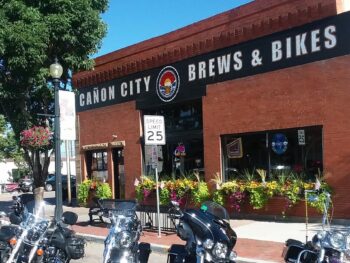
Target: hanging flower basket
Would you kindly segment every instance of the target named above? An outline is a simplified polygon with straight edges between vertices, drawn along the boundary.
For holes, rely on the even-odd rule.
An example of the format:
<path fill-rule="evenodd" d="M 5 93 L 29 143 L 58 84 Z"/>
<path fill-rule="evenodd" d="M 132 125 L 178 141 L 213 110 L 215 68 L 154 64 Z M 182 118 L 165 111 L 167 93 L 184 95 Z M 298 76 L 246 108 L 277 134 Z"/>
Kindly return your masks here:
<path fill-rule="evenodd" d="M 23 147 L 32 150 L 43 150 L 48 149 L 52 147 L 53 133 L 48 129 L 50 128 L 39 126 L 35 126 L 29 129 L 25 130 L 24 130 L 20 133 L 21 137 L 20 142 Z"/>

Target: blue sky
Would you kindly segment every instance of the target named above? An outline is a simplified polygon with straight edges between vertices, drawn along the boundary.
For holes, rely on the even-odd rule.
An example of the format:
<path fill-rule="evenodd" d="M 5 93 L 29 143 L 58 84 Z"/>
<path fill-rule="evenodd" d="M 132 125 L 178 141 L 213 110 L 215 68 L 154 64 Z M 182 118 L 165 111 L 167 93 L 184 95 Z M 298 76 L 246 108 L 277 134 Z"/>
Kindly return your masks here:
<path fill-rule="evenodd" d="M 228 10 L 246 3 L 251 2 L 251 0 L 175 0 L 170 1 L 152 0 L 110 0 L 109 8 L 106 13 L 102 15 L 102 19 L 107 23 L 108 29 L 107 35 L 103 40 L 101 49 L 92 57 L 97 57 L 128 46 L 175 30 L 185 26 Z"/>

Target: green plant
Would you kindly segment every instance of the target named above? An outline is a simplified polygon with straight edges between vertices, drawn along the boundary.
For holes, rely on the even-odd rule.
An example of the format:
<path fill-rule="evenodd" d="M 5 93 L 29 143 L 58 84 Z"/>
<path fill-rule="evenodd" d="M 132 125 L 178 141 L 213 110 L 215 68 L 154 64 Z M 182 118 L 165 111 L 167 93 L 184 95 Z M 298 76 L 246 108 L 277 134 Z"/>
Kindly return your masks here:
<path fill-rule="evenodd" d="M 255 175 L 254 170 L 256 169 L 253 169 L 253 172 L 251 172 L 247 169 L 244 169 L 242 173 L 240 174 L 240 178 L 242 178 L 242 180 L 249 182 L 254 180 L 256 176 Z"/>
<path fill-rule="evenodd" d="M 207 184 L 204 182 L 198 182 L 198 184 L 193 188 L 191 192 L 192 196 L 192 201 L 196 204 L 200 204 L 205 201 L 209 199 L 210 193 L 209 195 L 209 190 Z"/>
<path fill-rule="evenodd" d="M 112 197 L 112 193 L 111 188 L 108 183 L 98 183 L 96 187 L 96 197 L 98 197 L 100 199 L 107 199 Z"/>
<path fill-rule="evenodd" d="M 221 205 L 224 205 L 225 203 L 225 194 L 221 191 L 218 190 L 214 192 L 213 195 L 213 201 Z"/>
<path fill-rule="evenodd" d="M 91 187 L 92 181 L 90 179 L 86 179 L 79 185 L 78 186 L 78 195 L 77 195 L 79 203 L 84 204 L 86 204 L 89 193 Z"/>
<path fill-rule="evenodd" d="M 265 183 L 266 179 L 266 170 L 262 169 L 256 169 L 256 171 L 260 177 L 262 182 Z"/>
<path fill-rule="evenodd" d="M 169 189 L 165 188 L 161 188 L 163 189 L 160 189 L 159 194 L 160 204 L 163 205 L 169 204 L 170 200 L 170 193 Z"/>
<path fill-rule="evenodd" d="M 253 188 L 248 188 L 249 198 L 249 202 L 253 208 L 254 209 L 259 209 L 263 208 L 266 204 L 269 198 L 269 196 L 265 190 L 265 188 L 261 186 Z"/>
<path fill-rule="evenodd" d="M 146 199 L 155 189 L 156 185 L 155 181 L 150 177 L 144 176 L 142 176 L 140 177 L 141 181 L 135 186 L 136 197 L 138 201 L 142 201 Z"/>

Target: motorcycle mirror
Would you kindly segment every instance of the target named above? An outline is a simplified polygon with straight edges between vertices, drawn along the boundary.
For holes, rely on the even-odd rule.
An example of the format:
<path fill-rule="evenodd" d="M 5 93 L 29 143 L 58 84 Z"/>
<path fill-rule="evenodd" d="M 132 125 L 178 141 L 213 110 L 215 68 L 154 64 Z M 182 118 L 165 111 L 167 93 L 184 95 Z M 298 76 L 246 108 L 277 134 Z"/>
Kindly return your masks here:
<path fill-rule="evenodd" d="M 63 220 L 62 218 L 63 223 L 70 225 L 74 225 L 77 222 L 78 216 L 76 213 L 69 211 L 67 211 L 62 214 Z"/>
<path fill-rule="evenodd" d="M 14 213 L 10 213 L 10 214 L 9 218 L 11 223 L 17 225 L 19 225 L 22 221 L 22 220 L 18 215 L 17 217 Z"/>

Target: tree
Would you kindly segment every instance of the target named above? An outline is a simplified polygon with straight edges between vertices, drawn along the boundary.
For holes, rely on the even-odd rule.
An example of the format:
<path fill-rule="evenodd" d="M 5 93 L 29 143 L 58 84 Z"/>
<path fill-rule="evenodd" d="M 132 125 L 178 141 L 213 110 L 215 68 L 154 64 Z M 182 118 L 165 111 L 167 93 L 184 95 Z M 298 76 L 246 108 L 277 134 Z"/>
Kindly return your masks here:
<path fill-rule="evenodd" d="M 64 70 L 61 79 L 61 88 L 69 87 L 72 72 L 91 69 L 94 63 L 90 58 L 99 48 L 107 26 L 101 21 L 100 14 L 104 12 L 108 5 L 108 0 L 0 0 L 0 93 L 0 114 L 4 115 L 6 122 L 10 123 L 13 129 L 15 140 L 20 144 L 21 132 L 35 126 L 52 126 L 52 119 L 37 114 L 52 115 L 54 110 L 52 85 L 49 81 L 49 66 L 57 57 Z M 35 187 L 43 187 L 48 173 L 48 169 L 50 146 L 39 150 L 40 158 L 36 158 L 38 153 L 30 151 L 27 147 L 23 147 L 25 158 L 33 172 Z"/>

